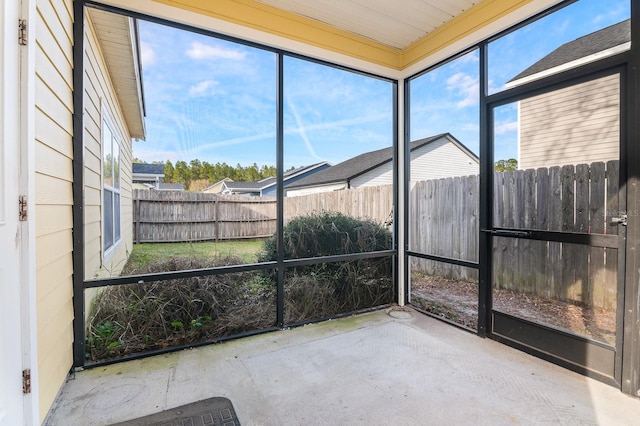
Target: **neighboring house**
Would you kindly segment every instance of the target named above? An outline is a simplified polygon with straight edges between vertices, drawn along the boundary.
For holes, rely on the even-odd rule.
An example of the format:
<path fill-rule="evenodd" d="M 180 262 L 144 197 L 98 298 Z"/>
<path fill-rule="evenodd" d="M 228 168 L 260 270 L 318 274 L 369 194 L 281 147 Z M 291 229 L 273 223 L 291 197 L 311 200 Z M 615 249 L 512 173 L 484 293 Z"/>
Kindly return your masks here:
<path fill-rule="evenodd" d="M 393 183 L 393 149 L 389 147 L 359 155 L 285 187 L 289 196 L 296 196 L 308 194 L 369 186 L 388 185 Z M 446 133 L 415 141 L 410 143 L 410 156 L 411 180 L 415 181 L 478 174 L 479 170 L 479 158 L 450 134 Z"/>
<path fill-rule="evenodd" d="M 272 177 L 258 181 L 249 182 L 235 181 L 228 181 L 221 184 L 220 192 L 218 193 L 225 195 L 262 196 L 262 190 L 267 188 L 276 184 L 276 179 Z"/>
<path fill-rule="evenodd" d="M 221 194 L 228 195 L 233 194 L 237 195 L 256 196 L 276 196 L 276 177 L 270 177 L 258 181 L 250 182 L 238 182 L 230 181 L 222 183 Z M 288 196 L 288 186 L 300 181 L 306 179 L 331 167 L 327 161 L 301 167 L 284 172 L 283 177 L 283 181 L 285 186 L 283 195 Z"/>
<path fill-rule="evenodd" d="M 163 182 L 164 178 L 164 164 L 157 164 L 136 163 L 132 164 L 134 189 L 153 189 L 161 191 L 184 191 L 185 189 L 184 185 L 180 183 L 167 183 Z"/>
<path fill-rule="evenodd" d="M 147 188 L 153 188 L 158 189 L 164 178 L 164 164 L 132 163 L 132 180 L 134 184 L 143 184 Z"/>
<path fill-rule="evenodd" d="M 227 182 L 233 182 L 233 180 L 229 178 L 225 178 L 209 186 L 202 191 L 204 193 L 218 194 L 222 192 L 223 188 L 223 184 Z"/>
<path fill-rule="evenodd" d="M 519 102 L 518 163 L 520 169 L 534 168 L 615 160 L 619 158 L 620 129 L 620 78 L 615 74 L 528 98 Z M 506 86 L 512 87 L 598 60 L 630 49 L 630 21 L 627 20 L 564 44 L 513 78 Z"/>

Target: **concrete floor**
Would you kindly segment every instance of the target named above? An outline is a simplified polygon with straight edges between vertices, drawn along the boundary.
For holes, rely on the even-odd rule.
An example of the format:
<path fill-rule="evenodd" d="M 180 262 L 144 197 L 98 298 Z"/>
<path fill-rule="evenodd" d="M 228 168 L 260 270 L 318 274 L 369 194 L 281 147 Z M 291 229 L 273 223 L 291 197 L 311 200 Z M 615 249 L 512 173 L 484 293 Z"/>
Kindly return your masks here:
<path fill-rule="evenodd" d="M 640 400 L 626 396 L 616 389 L 530 356 L 488 339 L 484 339 L 413 311 L 381 311 L 233 341 L 221 344 L 92 369 L 78 373 L 67 381 L 45 425 L 105 425 L 139 417 L 210 397 L 223 396 L 230 399 L 242 425 L 510 425 L 557 424 L 640 425 Z"/>

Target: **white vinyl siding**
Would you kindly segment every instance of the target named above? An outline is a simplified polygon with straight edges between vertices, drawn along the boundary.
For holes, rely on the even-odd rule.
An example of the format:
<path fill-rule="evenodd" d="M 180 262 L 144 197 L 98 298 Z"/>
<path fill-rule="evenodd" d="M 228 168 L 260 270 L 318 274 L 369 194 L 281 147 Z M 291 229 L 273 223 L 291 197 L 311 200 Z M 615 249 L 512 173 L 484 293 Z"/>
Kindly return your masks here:
<path fill-rule="evenodd" d="M 72 225 L 73 213 L 72 174 L 73 170 L 72 117 L 73 110 L 72 87 L 72 0 L 36 0 L 36 9 L 33 38 L 35 45 L 35 189 L 36 265 L 36 289 L 38 381 L 40 420 L 44 419 L 60 388 L 64 383 L 72 363 L 73 322 L 72 289 Z"/>
<path fill-rule="evenodd" d="M 411 151 L 410 170 L 412 181 L 417 181 L 478 174 L 479 170 L 478 161 L 445 137 Z M 354 188 L 366 186 L 388 185 L 393 183 L 393 162 L 388 162 L 352 179 L 349 187 Z"/>
<path fill-rule="evenodd" d="M 347 185 L 344 181 L 339 183 L 330 184 L 315 186 L 313 187 L 289 189 L 287 191 L 287 197 L 291 197 L 307 195 L 317 193 L 328 192 L 346 189 Z"/>
<path fill-rule="evenodd" d="M 616 74 L 595 80 L 575 85 L 520 101 L 519 108 L 519 168 L 524 169 L 613 160 L 619 158 L 620 122 L 620 77 Z"/>

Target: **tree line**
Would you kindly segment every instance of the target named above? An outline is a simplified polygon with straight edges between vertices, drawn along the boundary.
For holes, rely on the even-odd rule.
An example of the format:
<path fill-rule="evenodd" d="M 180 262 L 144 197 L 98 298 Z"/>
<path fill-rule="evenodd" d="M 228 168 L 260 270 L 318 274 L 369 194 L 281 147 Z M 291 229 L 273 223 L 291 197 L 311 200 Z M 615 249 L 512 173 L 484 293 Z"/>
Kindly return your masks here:
<path fill-rule="evenodd" d="M 239 163 L 234 167 L 224 163 L 219 163 L 212 164 L 206 161 L 202 161 L 195 159 L 188 162 L 180 160 L 173 164 L 170 160 L 164 161 L 164 182 L 169 183 L 182 183 L 187 190 L 199 191 L 216 182 L 228 178 L 234 181 L 250 182 L 276 176 L 276 167 L 267 165 L 258 166 L 255 162 L 249 166 L 243 166 Z M 133 163 L 146 163 L 140 159 L 134 158 Z M 163 164 L 161 161 L 155 161 L 151 164 Z"/>

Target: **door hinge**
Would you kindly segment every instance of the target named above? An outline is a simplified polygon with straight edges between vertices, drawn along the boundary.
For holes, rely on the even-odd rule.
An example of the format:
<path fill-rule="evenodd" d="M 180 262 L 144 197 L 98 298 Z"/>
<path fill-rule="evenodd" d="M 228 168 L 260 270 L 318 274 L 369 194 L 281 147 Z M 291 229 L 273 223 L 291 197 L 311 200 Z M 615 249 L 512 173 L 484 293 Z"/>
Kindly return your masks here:
<path fill-rule="evenodd" d="M 27 219 L 27 196 L 22 194 L 19 198 L 19 221 L 26 221 Z"/>
<path fill-rule="evenodd" d="M 25 19 L 20 19 L 19 22 L 19 30 L 18 37 L 19 45 L 23 45 L 23 46 L 27 45 L 28 39 L 28 33 L 27 20 Z"/>
<path fill-rule="evenodd" d="M 30 394 L 31 392 L 31 373 L 30 369 L 26 369 L 22 371 L 23 385 L 23 394 Z"/>

